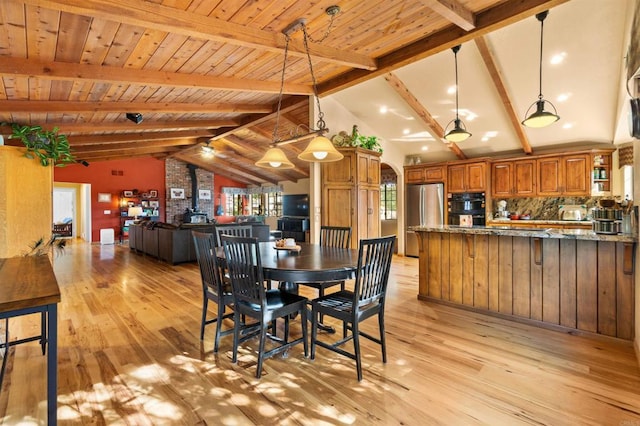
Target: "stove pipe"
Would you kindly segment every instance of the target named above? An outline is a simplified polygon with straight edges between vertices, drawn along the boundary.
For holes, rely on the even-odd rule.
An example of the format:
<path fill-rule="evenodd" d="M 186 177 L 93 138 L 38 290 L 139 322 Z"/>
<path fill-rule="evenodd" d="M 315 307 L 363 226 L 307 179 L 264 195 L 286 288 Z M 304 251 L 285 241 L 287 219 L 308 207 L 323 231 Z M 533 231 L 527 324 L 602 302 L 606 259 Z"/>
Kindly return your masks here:
<path fill-rule="evenodd" d="M 192 210 L 196 213 L 198 210 L 198 195 L 199 197 L 198 188 L 197 176 L 196 174 L 197 166 L 191 164 L 187 164 L 187 168 L 188 168 L 191 180 L 192 190 Z"/>

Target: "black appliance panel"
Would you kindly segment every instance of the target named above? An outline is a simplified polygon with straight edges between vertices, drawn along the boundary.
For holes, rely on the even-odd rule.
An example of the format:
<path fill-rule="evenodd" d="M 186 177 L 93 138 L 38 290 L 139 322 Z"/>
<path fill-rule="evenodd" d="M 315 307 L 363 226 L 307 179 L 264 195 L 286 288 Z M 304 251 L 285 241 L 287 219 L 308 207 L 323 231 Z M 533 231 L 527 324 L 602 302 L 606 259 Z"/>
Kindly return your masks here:
<path fill-rule="evenodd" d="M 480 192 L 476 193 L 464 193 L 448 194 L 448 221 L 449 225 L 460 225 L 460 215 L 471 215 L 473 220 L 473 225 L 484 226 L 486 222 L 485 215 L 485 206 L 486 200 L 484 192 Z"/>

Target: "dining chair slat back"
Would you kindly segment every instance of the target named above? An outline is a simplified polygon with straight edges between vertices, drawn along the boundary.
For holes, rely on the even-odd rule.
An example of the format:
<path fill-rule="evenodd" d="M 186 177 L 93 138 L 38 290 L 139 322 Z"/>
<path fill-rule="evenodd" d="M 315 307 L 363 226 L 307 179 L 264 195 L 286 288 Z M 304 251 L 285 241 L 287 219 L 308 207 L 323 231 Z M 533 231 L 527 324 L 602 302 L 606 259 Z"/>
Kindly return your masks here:
<path fill-rule="evenodd" d="M 252 237 L 252 231 L 253 229 L 251 225 L 222 224 L 215 226 L 215 230 L 217 241 L 218 246 L 221 246 L 221 241 L 220 237 L 223 235 L 239 236 L 244 237 Z"/>
<path fill-rule="evenodd" d="M 350 227 L 326 226 L 321 226 L 320 235 L 320 245 L 323 246 L 345 248 L 349 248 L 351 243 L 351 235 L 352 231 Z"/>
<path fill-rule="evenodd" d="M 391 264 L 396 236 L 360 240 L 359 247 L 357 268 L 353 291 L 343 290 L 312 300 L 312 318 L 311 359 L 315 359 L 315 347 L 318 345 L 355 360 L 358 380 L 362 380 L 362 367 L 359 337 L 361 336 L 381 345 L 383 364 L 387 361 L 384 322 L 384 308 Z M 323 315 L 339 319 L 343 324 L 343 339 L 332 343 L 328 343 L 317 339 L 317 329 Z M 360 330 L 359 323 L 375 315 L 378 316 L 380 337 L 375 337 Z M 353 354 L 340 347 L 352 339 L 354 348 Z"/>
<path fill-rule="evenodd" d="M 233 305 L 233 298 L 230 286 L 226 285 L 222 277 L 223 272 L 217 260 L 215 251 L 216 243 L 216 236 L 211 233 L 205 233 L 196 231 L 192 231 L 192 236 L 201 277 L 203 301 L 200 334 L 200 340 L 204 340 L 205 326 L 212 323 L 216 323 L 216 328 L 214 344 L 214 352 L 217 352 L 219 348 L 220 337 L 232 333 L 234 329 L 222 330 L 222 323 L 224 319 L 233 317 L 233 312 L 225 313 L 227 306 Z M 208 304 L 209 301 L 213 301 L 217 306 L 216 317 L 207 320 Z"/>
<path fill-rule="evenodd" d="M 226 235 L 221 235 L 221 241 L 234 300 L 234 313 L 235 317 L 234 338 L 232 362 L 236 363 L 239 344 L 253 337 L 256 333 L 245 333 L 249 328 L 241 323 L 240 316 L 245 315 L 258 320 L 259 326 L 259 344 L 256 377 L 260 378 L 264 359 L 287 350 L 295 344 L 303 343 L 305 358 L 308 352 L 307 333 L 307 298 L 279 289 L 266 289 L 258 239 L 253 237 L 245 237 Z M 300 316 L 302 327 L 302 337 L 289 342 L 289 318 L 296 314 Z M 284 337 L 280 340 L 276 335 L 276 321 L 279 317 L 284 319 Z M 267 351 L 265 349 L 265 341 L 267 337 L 281 344 Z M 267 335 L 268 327 L 272 327 L 272 335 Z"/>

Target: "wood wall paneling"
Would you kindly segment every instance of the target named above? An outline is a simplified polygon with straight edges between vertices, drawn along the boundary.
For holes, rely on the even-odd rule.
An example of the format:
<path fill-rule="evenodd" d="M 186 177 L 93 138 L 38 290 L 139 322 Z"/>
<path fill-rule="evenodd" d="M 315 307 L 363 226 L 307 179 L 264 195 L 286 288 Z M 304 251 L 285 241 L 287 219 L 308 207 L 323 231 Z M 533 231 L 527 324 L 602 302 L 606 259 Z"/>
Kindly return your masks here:
<path fill-rule="evenodd" d="M 625 249 L 625 243 L 597 242 L 585 240 L 554 239 L 437 232 L 433 233 L 419 233 L 421 252 L 419 298 L 447 301 L 481 311 L 522 318 L 558 326 L 627 339 L 633 339 L 634 291 L 633 273 L 625 273 L 625 265 L 631 262 L 624 257 L 633 254 Z"/>
<path fill-rule="evenodd" d="M 634 318 L 634 274 L 625 272 L 625 266 L 629 260 L 624 257 L 631 257 L 631 264 L 633 259 L 633 250 L 628 250 L 634 246 L 628 243 L 618 243 L 616 253 L 616 275 L 617 279 L 616 284 L 617 305 L 616 309 L 617 327 L 616 336 L 625 339 L 634 339 L 633 326 L 633 322 L 626 319 L 628 318 Z"/>
<path fill-rule="evenodd" d="M 449 234 L 449 245 L 450 273 L 449 277 L 450 287 L 450 301 L 460 304 L 464 303 L 463 302 L 463 234 Z"/>
<path fill-rule="evenodd" d="M 576 240 L 559 240 L 560 250 L 560 254 L 559 259 L 561 259 L 560 268 L 560 299 L 559 303 L 560 309 L 560 324 L 567 327 L 576 328 L 577 322 L 577 317 L 576 296 L 577 292 L 576 281 L 576 270 L 577 266 L 576 257 Z"/>
<path fill-rule="evenodd" d="M 530 240 L 523 238 L 512 238 L 511 250 L 513 255 L 511 263 L 512 268 L 512 275 L 511 279 L 513 287 L 512 294 L 513 298 L 511 302 L 514 315 L 526 318 L 531 317 L 531 289 L 530 280 L 532 268 L 531 259 Z M 509 313 L 506 306 L 510 301 L 505 297 L 500 297 L 505 300 L 501 305 L 501 312 L 505 313 Z"/>
<path fill-rule="evenodd" d="M 516 285 L 518 280 L 513 279 L 515 275 L 513 269 L 516 260 L 514 243 L 517 243 L 519 239 L 508 236 L 497 236 L 499 246 L 497 256 L 499 265 L 498 276 L 498 306 L 492 310 L 502 313 L 509 314 L 513 314 L 513 297 L 514 299 L 513 288 Z M 528 293 L 525 298 L 529 299 Z"/>
<path fill-rule="evenodd" d="M 577 246 L 576 256 L 579 261 L 579 265 L 576 272 L 576 299 L 577 321 L 577 328 L 596 333 L 598 330 L 598 316 L 597 305 L 598 295 L 597 282 L 592 278 L 598 276 L 598 266 L 597 245 L 597 241 L 583 241 Z"/>
<path fill-rule="evenodd" d="M 487 310 L 489 309 L 489 235 L 476 235 L 475 244 L 476 247 L 474 260 L 473 279 L 474 286 L 473 293 L 473 301 L 474 307 Z"/>
<path fill-rule="evenodd" d="M 499 310 L 499 300 L 500 294 L 499 287 L 501 282 L 499 273 L 502 271 L 501 259 L 499 252 L 501 246 L 500 237 L 498 236 L 489 236 L 489 251 L 488 253 L 489 259 L 498 259 L 498 262 L 493 261 L 489 261 L 488 276 L 489 274 L 488 293 L 488 310 L 498 312 Z"/>

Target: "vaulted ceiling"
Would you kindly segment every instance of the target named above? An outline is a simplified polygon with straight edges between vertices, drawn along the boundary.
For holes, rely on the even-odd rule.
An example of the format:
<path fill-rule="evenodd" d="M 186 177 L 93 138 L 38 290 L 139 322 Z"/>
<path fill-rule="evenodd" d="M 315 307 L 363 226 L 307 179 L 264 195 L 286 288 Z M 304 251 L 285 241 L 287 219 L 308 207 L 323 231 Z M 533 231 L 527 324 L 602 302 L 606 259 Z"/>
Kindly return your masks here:
<path fill-rule="evenodd" d="M 285 42 L 282 31 L 298 18 L 305 18 L 311 39 L 322 40 L 331 20 L 324 10 L 336 3 L 341 8 L 326 39 L 309 45 L 320 97 L 340 93 L 345 89 L 376 78 L 384 78 L 404 100 L 414 111 L 422 105 L 403 84 L 402 74 L 393 73 L 403 67 L 445 51 L 457 44 L 474 41 L 482 52 L 490 52 L 482 37 L 568 0 L 354 0 L 313 2 L 284 0 L 245 1 L 235 0 L 2 0 L 0 8 L 0 121 L 56 127 L 68 136 L 76 158 L 90 162 L 137 157 L 174 157 L 248 184 L 259 184 L 308 177 L 308 163 L 296 159 L 307 141 L 282 146 L 297 167 L 281 172 L 256 167 L 254 163 L 272 143 Z M 292 35 L 286 72 L 278 138 L 285 139 L 310 123 L 309 96 L 314 93 L 300 30 Z M 201 147 L 209 141 L 217 153 L 212 159 L 201 156 Z M 126 112 L 142 113 L 144 120 L 137 125 L 125 117 Z M 442 144 L 455 155 L 461 149 L 454 144 Z M 526 153 L 526 137 L 519 142 Z M 5 126 L 0 133 L 6 135 L 10 132 Z"/>

